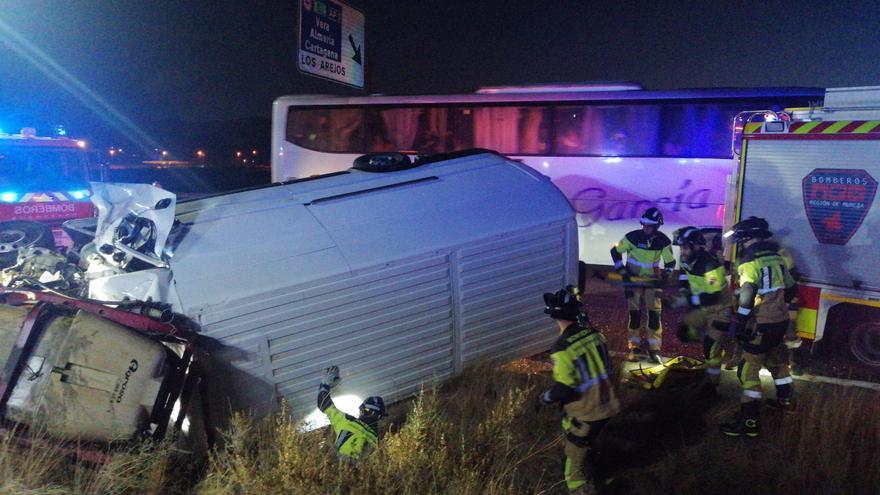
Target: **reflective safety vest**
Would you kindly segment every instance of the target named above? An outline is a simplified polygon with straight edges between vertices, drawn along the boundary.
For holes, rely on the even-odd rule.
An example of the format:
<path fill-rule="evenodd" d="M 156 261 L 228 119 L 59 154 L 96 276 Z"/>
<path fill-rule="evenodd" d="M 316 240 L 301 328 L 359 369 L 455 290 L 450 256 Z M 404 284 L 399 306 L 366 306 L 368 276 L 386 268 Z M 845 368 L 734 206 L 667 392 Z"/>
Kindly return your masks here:
<path fill-rule="evenodd" d="M 705 250 L 699 250 L 694 258 L 686 264 L 682 262 L 682 267 L 686 273 L 691 306 L 710 306 L 722 303 L 722 296 L 727 287 L 727 272 L 722 262 Z"/>
<path fill-rule="evenodd" d="M 566 414 L 584 421 L 600 420 L 616 414 L 621 409 L 613 385 L 613 372 L 607 346 L 607 341 L 603 334 L 592 328 L 572 324 L 563 331 L 551 350 L 551 358 L 554 364 L 553 371 L 553 378 L 556 383 L 549 393 L 548 399 L 562 402 L 565 407 Z"/>
<path fill-rule="evenodd" d="M 333 404 L 323 411 L 329 417 L 330 423 L 336 435 L 335 447 L 341 459 L 353 462 L 359 460 L 362 455 L 366 455 L 378 446 L 378 434 L 364 422 L 340 411 Z"/>
<path fill-rule="evenodd" d="M 671 247 L 671 241 L 665 234 L 658 232 L 650 236 L 646 235 L 643 230 L 634 230 L 625 235 L 612 250 L 611 254 L 616 267 L 622 266 L 622 255 L 627 254 L 626 266 L 631 274 L 644 277 L 656 277 L 662 259 L 665 267 L 674 267 L 674 258 Z"/>
<path fill-rule="evenodd" d="M 778 245 L 772 242 L 763 241 L 754 244 L 745 249 L 738 267 L 739 285 L 750 284 L 754 286 L 758 295 L 763 295 L 790 287 L 794 282 L 789 272 L 785 258 L 778 253 Z"/>

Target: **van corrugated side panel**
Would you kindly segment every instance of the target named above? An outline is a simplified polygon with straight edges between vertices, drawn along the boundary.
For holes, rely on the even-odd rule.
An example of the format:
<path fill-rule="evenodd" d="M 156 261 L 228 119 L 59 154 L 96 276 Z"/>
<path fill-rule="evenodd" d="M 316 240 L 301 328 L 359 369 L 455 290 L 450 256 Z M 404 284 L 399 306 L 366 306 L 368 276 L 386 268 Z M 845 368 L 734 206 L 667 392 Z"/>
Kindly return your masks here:
<path fill-rule="evenodd" d="M 457 254 L 460 305 L 459 324 L 461 331 L 461 364 L 466 366 L 479 360 L 502 360 L 526 356 L 549 349 L 558 334 L 556 324 L 543 313 L 542 293 L 557 290 L 570 281 L 566 273 L 566 264 L 559 261 L 572 256 L 565 225 L 556 224 L 514 233 L 459 250 Z"/>
<path fill-rule="evenodd" d="M 880 140 L 862 140 L 756 139 L 748 142 L 741 219 L 752 215 L 766 218 L 777 239 L 793 253 L 797 267 L 808 280 L 825 284 L 850 287 L 857 283 L 867 287 L 880 287 L 880 265 L 877 261 L 877 240 L 880 236 L 880 211 L 872 191 L 876 193 L 876 181 L 880 179 Z"/>
<path fill-rule="evenodd" d="M 229 354 L 225 379 L 238 381 L 229 390 L 250 389 L 251 396 L 243 397 L 245 405 L 264 395 L 252 387 L 263 387 L 268 400 L 274 400 L 274 393 L 289 400 L 295 416 L 313 410 L 317 387 L 325 367 L 335 364 L 342 368 L 343 381 L 333 395 L 353 394 L 363 398 L 370 395 L 383 395 L 389 401 L 418 392 L 421 383 L 448 377 L 453 373 L 453 321 L 448 252 L 429 255 L 361 270 L 350 277 L 320 280 L 244 299 L 228 301 L 226 312 L 229 318 L 207 325 L 202 332 L 230 349 L 249 351 Z"/>

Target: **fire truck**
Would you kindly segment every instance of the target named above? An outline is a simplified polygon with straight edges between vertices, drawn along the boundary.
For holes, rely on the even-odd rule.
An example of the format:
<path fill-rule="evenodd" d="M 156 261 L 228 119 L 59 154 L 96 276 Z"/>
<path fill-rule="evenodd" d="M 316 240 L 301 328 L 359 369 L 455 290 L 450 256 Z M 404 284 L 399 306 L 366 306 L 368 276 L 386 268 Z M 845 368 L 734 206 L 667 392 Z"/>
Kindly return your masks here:
<path fill-rule="evenodd" d="M 13 263 L 20 247 L 28 246 L 54 247 L 56 243 L 60 245 L 69 245 L 70 241 L 59 227 L 61 223 L 70 219 L 90 217 L 94 212 L 89 196 L 88 181 L 97 177 L 90 177 L 85 141 L 59 136 L 46 137 L 37 135 L 34 128 L 23 128 L 19 134 L 7 134 L 0 131 L 0 267 Z"/>
<path fill-rule="evenodd" d="M 836 343 L 846 343 L 854 356 L 870 366 L 880 366 L 880 263 L 876 252 L 880 235 L 880 206 L 875 205 L 880 167 L 880 87 L 828 88 L 822 107 L 789 110 L 782 114 L 741 116 L 742 128 L 741 142 L 735 139 L 735 157 L 738 161 L 727 202 L 726 228 L 749 216 L 763 217 L 768 221 L 775 238 L 792 256 L 800 276 L 798 287 L 799 310 L 796 324 L 799 336 L 817 342 L 826 337 Z"/>

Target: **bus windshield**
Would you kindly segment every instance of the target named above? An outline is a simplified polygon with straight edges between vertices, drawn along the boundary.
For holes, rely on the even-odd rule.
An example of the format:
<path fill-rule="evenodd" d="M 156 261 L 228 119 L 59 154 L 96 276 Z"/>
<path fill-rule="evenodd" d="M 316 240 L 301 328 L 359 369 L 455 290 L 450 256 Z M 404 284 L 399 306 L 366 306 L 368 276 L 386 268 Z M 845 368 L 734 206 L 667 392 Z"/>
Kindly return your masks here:
<path fill-rule="evenodd" d="M 36 186 L 44 189 L 59 186 L 66 188 L 85 185 L 88 180 L 86 156 L 81 150 L 65 148 L 25 146 L 6 146 L 0 145 L 0 187 L 26 188 Z"/>

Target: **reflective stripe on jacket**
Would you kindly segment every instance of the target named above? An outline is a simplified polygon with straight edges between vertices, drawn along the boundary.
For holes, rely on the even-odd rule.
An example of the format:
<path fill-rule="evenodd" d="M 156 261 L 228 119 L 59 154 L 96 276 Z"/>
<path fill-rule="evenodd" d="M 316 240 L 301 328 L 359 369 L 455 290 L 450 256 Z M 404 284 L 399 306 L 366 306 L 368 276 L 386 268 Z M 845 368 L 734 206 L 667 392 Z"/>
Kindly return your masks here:
<path fill-rule="evenodd" d="M 657 276 L 655 269 L 659 267 L 661 259 L 666 267 L 674 266 L 674 258 L 671 247 L 671 241 L 665 234 L 658 232 L 650 236 L 646 235 L 643 230 L 635 230 L 626 234 L 616 245 L 612 250 L 612 256 L 616 265 L 621 262 L 622 254 L 628 255 L 626 263 L 629 271 L 634 275 L 646 277 L 653 277 Z"/>

